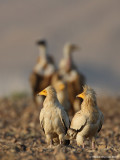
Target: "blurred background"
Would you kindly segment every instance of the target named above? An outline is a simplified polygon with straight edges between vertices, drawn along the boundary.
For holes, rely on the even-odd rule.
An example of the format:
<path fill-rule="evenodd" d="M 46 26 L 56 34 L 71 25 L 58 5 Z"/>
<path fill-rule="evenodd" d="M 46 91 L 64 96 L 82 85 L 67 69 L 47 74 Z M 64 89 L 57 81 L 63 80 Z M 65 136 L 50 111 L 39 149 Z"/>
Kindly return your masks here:
<path fill-rule="evenodd" d="M 111 94 L 113 95 L 120 94 L 120 0 L 86 0 L 82 1 L 72 0 L 64 0 L 59 1 L 53 0 L 23 0 L 19 1 L 13 0 L 0 0 L 0 96 L 8 95 L 16 91 L 26 91 L 30 94 L 30 87 L 28 79 L 34 65 L 38 56 L 38 49 L 35 44 L 35 41 L 41 38 L 45 38 L 48 42 L 49 51 L 54 57 L 57 64 L 62 56 L 63 52 L 63 47 L 66 42 L 74 43 L 80 46 L 81 50 L 73 55 L 75 62 L 79 68 L 80 71 L 85 75 L 87 79 L 87 83 L 96 89 L 98 94 L 104 95 L 105 94 Z"/>

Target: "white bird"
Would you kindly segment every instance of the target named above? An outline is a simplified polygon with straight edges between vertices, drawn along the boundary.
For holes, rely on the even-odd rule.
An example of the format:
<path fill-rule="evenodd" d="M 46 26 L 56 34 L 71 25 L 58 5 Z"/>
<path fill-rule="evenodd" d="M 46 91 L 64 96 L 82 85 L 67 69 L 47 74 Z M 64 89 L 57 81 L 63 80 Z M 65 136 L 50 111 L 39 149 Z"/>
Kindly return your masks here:
<path fill-rule="evenodd" d="M 84 87 L 84 92 L 78 95 L 77 97 L 79 97 L 83 99 L 82 105 L 81 106 L 81 110 L 76 113 L 73 118 L 71 124 L 70 128 L 67 133 L 66 138 L 72 139 L 76 139 L 77 143 L 78 146 L 82 145 L 84 149 L 84 142 L 86 138 L 89 138 L 92 142 L 92 148 L 95 148 L 95 139 L 98 133 L 101 129 L 103 124 L 104 118 L 104 117 L 102 113 L 99 109 L 97 105 L 96 99 L 96 95 L 94 91 L 94 90 L 87 86 Z"/>
<path fill-rule="evenodd" d="M 57 95 L 55 89 L 51 86 L 49 86 L 42 91 L 38 93 L 38 95 L 42 95 L 46 96 L 46 97 L 43 104 L 43 108 L 41 109 L 40 116 L 40 124 L 46 136 L 47 143 L 51 145 L 53 144 L 53 139 L 57 137 L 58 137 L 60 144 L 64 144 L 65 140 L 64 139 L 65 134 L 66 134 L 68 129 L 70 125 L 70 122 L 67 114 L 62 106 L 59 102 L 57 98 Z"/>

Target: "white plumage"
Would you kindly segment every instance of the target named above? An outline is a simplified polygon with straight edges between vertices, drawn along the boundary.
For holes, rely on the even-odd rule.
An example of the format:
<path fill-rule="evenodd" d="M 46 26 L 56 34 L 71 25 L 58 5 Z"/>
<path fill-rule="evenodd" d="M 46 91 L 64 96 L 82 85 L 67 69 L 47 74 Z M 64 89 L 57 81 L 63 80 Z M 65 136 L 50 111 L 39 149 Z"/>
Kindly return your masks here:
<path fill-rule="evenodd" d="M 59 140 L 60 144 L 64 143 L 64 137 L 67 132 L 68 129 L 70 124 L 69 119 L 67 115 L 67 114 L 64 109 L 59 102 L 57 98 L 56 92 L 54 88 L 51 86 L 50 86 L 46 88 L 46 89 L 39 93 L 39 95 L 45 95 L 46 97 L 43 104 L 43 107 L 40 113 L 40 124 L 46 136 L 47 143 L 51 144 L 52 146 L 53 142 L 53 139 L 57 137 Z"/>
<path fill-rule="evenodd" d="M 69 137 L 69 139 L 77 138 L 76 139 L 77 143 L 80 147 L 81 144 L 84 148 L 84 142 L 86 138 L 89 138 L 92 142 L 92 148 L 96 147 L 95 146 L 95 138 L 100 130 L 101 130 L 104 119 L 102 112 L 101 112 L 97 106 L 95 93 L 94 90 L 87 86 L 84 87 L 84 92 L 76 97 L 78 97 L 84 98 L 83 99 L 83 102 L 81 106 L 81 110 L 76 113 L 73 118 L 71 124 L 70 128 L 67 133 L 67 136 L 65 137 Z"/>

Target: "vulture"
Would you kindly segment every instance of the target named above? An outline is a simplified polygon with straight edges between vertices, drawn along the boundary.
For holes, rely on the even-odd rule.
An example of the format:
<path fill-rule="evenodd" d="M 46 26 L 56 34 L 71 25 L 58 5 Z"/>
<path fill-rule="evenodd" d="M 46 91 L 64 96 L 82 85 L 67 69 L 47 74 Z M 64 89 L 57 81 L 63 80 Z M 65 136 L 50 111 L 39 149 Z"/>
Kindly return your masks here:
<path fill-rule="evenodd" d="M 67 135 L 65 136 L 66 140 L 68 138 L 69 140 L 73 139 L 77 139 L 76 140 L 78 146 L 82 146 L 84 149 L 84 143 L 86 138 L 90 138 L 88 139 L 90 140 L 92 145 L 92 149 L 96 148 L 95 147 L 95 140 L 98 133 L 101 129 L 104 121 L 104 117 L 102 112 L 100 110 L 97 105 L 96 99 L 96 95 L 94 90 L 88 86 L 85 86 L 84 89 L 83 93 L 82 93 L 76 96 L 83 99 L 83 101 L 81 105 L 81 110 L 76 113 L 73 118 L 71 122 L 70 128 L 67 132 Z"/>
<path fill-rule="evenodd" d="M 45 134 L 47 143 L 51 145 L 49 146 L 52 146 L 54 141 L 54 138 L 58 138 L 59 142 L 59 144 L 67 144 L 66 140 L 64 138 L 65 134 L 66 134 L 68 129 L 70 125 L 69 117 L 68 116 L 66 112 L 63 107 L 58 100 L 56 91 L 55 90 L 52 86 L 49 86 L 42 91 L 38 93 L 38 97 L 40 95 L 44 95 L 46 97 L 43 103 L 43 108 L 41 110 L 39 120 L 40 118 L 40 123 L 41 127 L 43 130 Z"/>
<path fill-rule="evenodd" d="M 33 99 L 36 105 L 37 104 L 42 105 L 43 99 L 43 97 L 39 97 L 39 98 L 35 95 L 41 90 L 42 90 L 51 84 L 51 80 L 54 73 L 56 69 L 55 65 L 54 64 L 53 58 L 48 54 L 47 47 L 47 42 L 44 40 L 40 40 L 35 43 L 37 44 L 39 51 L 39 56 L 37 60 L 37 63 L 36 63 L 30 76 L 30 83 L 32 90 L 33 95 Z"/>
<path fill-rule="evenodd" d="M 85 79 L 84 75 L 79 72 L 77 67 L 76 66 L 73 61 L 72 55 L 74 51 L 78 50 L 79 48 L 78 46 L 73 44 L 67 43 L 64 47 L 63 52 L 63 54 L 64 52 L 63 57 L 60 62 L 58 71 L 55 73 L 52 79 L 52 83 L 56 83 L 56 81 L 61 80 L 61 79 L 66 82 L 67 86 L 67 89 L 69 97 L 70 104 L 72 105 L 71 112 L 73 113 L 77 112 L 80 108 L 80 104 L 81 104 L 80 100 L 76 100 L 76 96 L 77 94 L 82 92 L 83 91 L 83 87 L 85 84 Z"/>
<path fill-rule="evenodd" d="M 67 113 L 69 113 L 70 107 L 71 107 L 68 96 L 67 88 L 65 82 L 61 80 L 58 80 L 53 86 L 55 89 L 56 90 L 58 99 L 60 103 L 64 108 Z"/>

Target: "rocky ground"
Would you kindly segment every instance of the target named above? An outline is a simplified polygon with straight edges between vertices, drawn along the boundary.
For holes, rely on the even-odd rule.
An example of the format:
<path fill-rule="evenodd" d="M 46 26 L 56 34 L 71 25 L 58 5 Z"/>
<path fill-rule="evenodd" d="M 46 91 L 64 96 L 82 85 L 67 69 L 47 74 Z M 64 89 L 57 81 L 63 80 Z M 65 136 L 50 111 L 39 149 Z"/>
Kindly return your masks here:
<path fill-rule="evenodd" d="M 0 101 L 0 159 L 5 160 L 19 160 L 23 159 L 28 160 L 34 160 L 32 159 L 39 160 L 55 160 L 55 159 L 59 160 L 72 159 L 70 160 L 87 159 L 107 159 L 111 158 L 112 159 L 116 159 L 116 158 L 120 159 L 120 97 L 112 98 L 114 97 L 100 98 L 99 97 L 98 102 L 100 109 L 104 112 L 105 121 L 102 129 L 97 139 L 97 145 L 95 150 L 92 150 L 90 146 L 88 141 L 86 141 L 85 149 L 78 147 L 74 141 L 68 146 L 57 146 L 53 148 L 49 148 L 45 141 L 45 137 L 40 127 L 39 120 L 39 116 L 40 108 L 35 106 L 32 101 L 29 97 L 21 98 L 1 98 Z"/>

